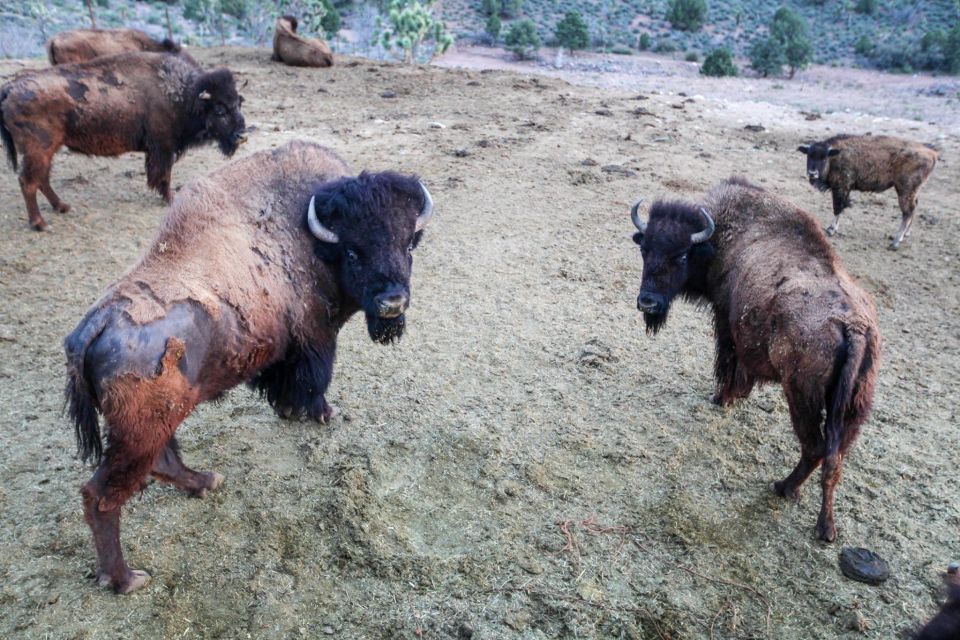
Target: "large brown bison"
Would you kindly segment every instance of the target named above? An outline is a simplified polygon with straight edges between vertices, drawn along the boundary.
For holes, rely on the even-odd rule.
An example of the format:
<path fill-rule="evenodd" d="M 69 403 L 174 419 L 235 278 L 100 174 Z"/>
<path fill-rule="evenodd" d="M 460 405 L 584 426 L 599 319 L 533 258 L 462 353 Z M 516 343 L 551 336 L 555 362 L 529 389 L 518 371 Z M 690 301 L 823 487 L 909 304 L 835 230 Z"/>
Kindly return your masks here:
<path fill-rule="evenodd" d="M 155 52 L 180 53 L 181 47 L 167 38 L 158 42 L 142 31 L 130 28 L 121 29 L 79 29 L 66 31 L 56 34 L 48 40 L 46 47 L 50 64 L 55 65 L 69 63 L 84 62 L 103 56 L 127 52 Z"/>
<path fill-rule="evenodd" d="M 259 153 L 227 165 L 184 189 L 167 213 L 157 235 L 139 263 L 105 293 L 65 341 L 68 372 L 66 395 L 81 455 L 99 462 L 93 477 L 82 488 L 84 514 L 95 539 L 99 583 L 126 594 L 146 584 L 148 574 L 128 568 L 119 543 L 120 510 L 125 501 L 144 486 L 150 475 L 200 497 L 221 483 L 222 475 L 191 470 L 181 462 L 174 434 L 180 422 L 198 405 L 245 381 L 257 388 L 282 417 L 308 417 L 325 423 L 335 413 L 324 397 L 331 378 L 339 329 L 359 310 L 364 313 L 370 338 L 385 345 L 402 337 L 409 300 L 412 254 L 434 209 L 430 195 L 417 179 L 385 171 L 350 177 L 347 164 L 331 151 L 307 142 L 291 142 L 276 150 Z M 97 413 L 103 414 L 108 444 L 103 450 Z"/>
<path fill-rule="evenodd" d="M 811 184 L 821 191 L 831 190 L 833 203 L 834 221 L 825 231 L 830 236 L 838 231 L 840 215 L 850 204 L 850 190 L 881 192 L 892 188 L 896 189 L 902 214 L 902 223 L 888 248 L 896 251 L 905 236 L 909 236 L 918 200 L 919 191 L 937 164 L 938 156 L 936 151 L 919 143 L 886 136 L 862 136 L 838 135 L 823 141 L 801 146 L 797 149 L 807 156 L 807 176 Z"/>
<path fill-rule="evenodd" d="M 913 640 L 960 640 L 960 563 L 954 562 L 949 565 L 948 570 L 944 577 L 944 581 L 947 589 L 947 599 L 936 616 L 929 621 L 913 638 Z"/>
<path fill-rule="evenodd" d="M 232 155 L 244 138 L 245 122 L 240 110 L 241 100 L 231 71 L 224 69 L 206 72 L 182 57 L 152 53 L 125 53 L 96 59 L 91 62 L 63 65 L 18 76 L 0 88 L 0 136 L 13 169 L 17 169 L 17 151 L 24 156 L 19 178 L 31 226 L 39 231 L 48 227 L 38 208 L 36 193 L 39 188 L 55 210 L 66 212 L 69 208 L 50 187 L 52 157 L 61 146 L 86 155 L 113 156 L 132 151 L 146 152 L 147 185 L 171 201 L 171 166 L 188 148 L 214 140 L 225 155 Z"/>
<path fill-rule="evenodd" d="M 823 500 L 816 530 L 820 540 L 834 541 L 833 495 L 845 456 L 869 414 L 879 362 L 880 339 L 874 302 L 849 276 L 813 217 L 790 203 L 742 179 L 731 178 L 707 193 L 701 205 L 658 201 L 651 206 L 648 222 L 641 221 L 636 204 L 632 213 L 643 260 L 642 281 L 637 303 L 649 333 L 657 333 L 665 323 L 675 296 L 711 306 L 714 311 L 716 402 L 723 407 L 748 396 L 755 384 L 780 381 L 789 406 L 793 427 L 802 447 L 800 461 L 789 476 L 771 486 L 782 497 L 798 499 L 802 483 L 821 464 Z"/>
<path fill-rule="evenodd" d="M 272 60 L 281 62 L 293 66 L 316 67 L 328 67 L 333 66 L 334 62 L 333 54 L 327 44 L 321 40 L 305 38 L 296 32 L 298 23 L 296 18 L 288 15 L 280 18 L 276 21 L 273 48 Z"/>

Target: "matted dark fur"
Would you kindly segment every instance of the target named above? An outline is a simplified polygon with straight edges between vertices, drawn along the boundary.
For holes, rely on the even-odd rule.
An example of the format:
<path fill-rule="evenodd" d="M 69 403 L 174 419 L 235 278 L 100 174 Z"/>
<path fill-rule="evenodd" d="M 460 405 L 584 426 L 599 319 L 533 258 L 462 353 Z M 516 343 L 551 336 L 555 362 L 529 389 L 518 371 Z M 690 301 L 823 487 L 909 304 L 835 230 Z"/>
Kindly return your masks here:
<path fill-rule="evenodd" d="M 21 74 L 0 88 L 0 134 L 12 167 L 17 169 L 17 151 L 23 156 L 20 182 L 31 226 L 40 231 L 48 226 L 37 205 L 37 190 L 41 191 L 56 211 L 65 212 L 71 208 L 56 195 L 49 182 L 53 155 L 63 146 L 86 155 L 113 156 L 132 151 L 145 152 L 148 185 L 170 202 L 172 165 L 188 148 L 214 140 L 224 154 L 231 155 L 242 140 L 245 124 L 240 108 L 241 102 L 231 71 L 224 69 L 205 72 L 185 57 L 150 53 L 123 53 L 76 64 L 66 64 L 43 70 Z"/>
<path fill-rule="evenodd" d="M 160 230 L 139 262 L 105 293 L 65 341 L 67 360 L 67 408 L 75 426 L 80 456 L 99 462 L 94 476 L 82 489 L 84 510 L 96 543 L 100 582 L 124 593 L 146 584 L 147 574 L 131 570 L 124 561 L 119 540 L 120 507 L 152 475 L 198 495 L 217 486 L 223 477 L 207 472 L 196 472 L 184 466 L 171 439 L 179 425 L 198 403 L 219 399 L 226 390 L 247 381 L 284 417 L 306 416 L 324 423 L 335 414 L 324 396 L 332 377 L 338 331 L 355 312 L 363 310 L 372 339 L 384 343 L 400 337 L 409 298 L 413 249 L 423 233 L 415 229 L 426 198 L 417 178 L 388 172 L 349 177 L 347 165 L 330 150 L 305 142 L 291 142 L 273 151 L 264 151 L 230 164 L 184 188 L 163 219 Z M 336 243 L 315 238 L 306 220 L 310 198 L 314 195 L 319 223 L 339 236 Z M 105 421 L 106 448 L 101 441 L 97 412 Z M 379 318 L 389 301 L 390 318 Z"/>
<path fill-rule="evenodd" d="M 918 192 L 934 169 L 938 160 L 938 152 L 927 146 L 916 142 L 885 136 L 858 136 L 839 134 L 823 141 L 799 146 L 798 150 L 807 156 L 807 176 L 811 184 L 821 192 L 832 191 L 834 222 L 825 230 L 829 236 L 837 232 L 841 213 L 850 205 L 850 192 L 854 190 L 872 192 L 881 192 L 892 188 L 896 190 L 902 215 L 901 224 L 889 247 L 897 250 L 904 237 L 909 236 L 918 200 Z"/>
<path fill-rule="evenodd" d="M 61 32 L 48 39 L 46 48 L 50 65 L 83 62 L 107 55 L 130 52 L 181 53 L 181 46 L 169 39 L 155 40 L 143 31 L 130 28 L 120 29 L 78 29 Z"/>
<path fill-rule="evenodd" d="M 772 487 L 781 496 L 798 499 L 801 484 L 822 464 L 823 500 L 817 526 L 818 537 L 829 542 L 837 537 L 833 517 L 833 493 L 840 476 L 843 458 L 869 415 L 879 362 L 880 338 L 874 301 L 847 273 L 813 217 L 792 204 L 740 178 L 731 178 L 707 193 L 701 205 L 658 201 L 651 207 L 645 232 L 633 236 L 641 248 L 644 264 L 638 306 L 643 313 L 648 332 L 654 334 L 663 328 L 672 302 L 677 296 L 713 309 L 716 348 L 715 373 L 718 388 L 713 402 L 725 406 L 748 396 L 755 384 L 781 382 L 789 406 L 793 427 L 801 445 L 801 459 L 792 474 Z M 709 212 L 716 226 L 712 237 L 696 244 L 691 237 L 708 226 L 700 207 Z"/>
<path fill-rule="evenodd" d="M 947 593 L 947 597 L 939 612 L 914 636 L 912 640 L 960 640 L 960 571 L 955 563 L 944 577 Z"/>

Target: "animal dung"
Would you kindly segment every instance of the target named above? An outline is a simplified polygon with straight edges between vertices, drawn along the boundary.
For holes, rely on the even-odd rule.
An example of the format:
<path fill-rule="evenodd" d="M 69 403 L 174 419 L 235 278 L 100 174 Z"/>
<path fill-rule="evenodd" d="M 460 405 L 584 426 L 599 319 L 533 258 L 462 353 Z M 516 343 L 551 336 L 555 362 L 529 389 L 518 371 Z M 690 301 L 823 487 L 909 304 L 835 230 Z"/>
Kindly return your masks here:
<path fill-rule="evenodd" d="M 847 577 L 853 580 L 873 585 L 878 585 L 886 581 L 891 576 L 887 562 L 874 552 L 864 548 L 853 548 L 849 547 L 842 550 L 839 557 L 839 562 L 842 573 Z"/>

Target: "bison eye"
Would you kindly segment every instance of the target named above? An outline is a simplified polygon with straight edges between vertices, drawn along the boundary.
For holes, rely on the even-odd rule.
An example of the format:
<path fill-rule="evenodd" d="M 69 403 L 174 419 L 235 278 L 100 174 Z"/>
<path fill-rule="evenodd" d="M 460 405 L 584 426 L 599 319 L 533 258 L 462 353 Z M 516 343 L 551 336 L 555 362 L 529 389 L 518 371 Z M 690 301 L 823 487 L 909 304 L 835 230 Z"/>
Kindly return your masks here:
<path fill-rule="evenodd" d="M 411 241 L 407 248 L 407 253 L 410 254 L 413 252 L 414 248 L 414 243 Z"/>
<path fill-rule="evenodd" d="M 345 253 L 347 258 L 350 262 L 354 262 L 354 263 L 359 261 L 359 256 L 354 250 L 350 249 L 346 249 Z"/>
<path fill-rule="evenodd" d="M 686 264 L 687 262 L 687 254 L 681 254 L 675 258 L 676 263 L 682 265 Z"/>

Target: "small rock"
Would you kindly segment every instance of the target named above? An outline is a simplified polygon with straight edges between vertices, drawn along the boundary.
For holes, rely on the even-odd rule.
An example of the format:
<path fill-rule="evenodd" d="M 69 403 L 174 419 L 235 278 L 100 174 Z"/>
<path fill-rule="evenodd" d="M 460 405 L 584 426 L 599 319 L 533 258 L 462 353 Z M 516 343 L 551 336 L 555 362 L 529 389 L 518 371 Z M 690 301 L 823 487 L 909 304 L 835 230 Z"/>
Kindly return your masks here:
<path fill-rule="evenodd" d="M 841 551 L 839 559 L 840 567 L 843 574 L 850 579 L 877 586 L 887 580 L 890 576 L 889 568 L 885 560 L 872 551 L 862 548 L 846 548 Z"/>
<path fill-rule="evenodd" d="M 335 632 L 332 626 L 325 626 L 322 628 L 322 632 L 327 635 L 333 635 Z"/>
<path fill-rule="evenodd" d="M 762 132 L 766 130 L 764 126 L 760 125 L 746 125 L 744 128 L 745 130 L 753 132 Z"/>
<path fill-rule="evenodd" d="M 620 165 L 604 165 L 600 170 L 606 173 L 611 173 L 620 174 L 627 177 L 632 177 L 636 175 L 635 172 Z"/>
<path fill-rule="evenodd" d="M 451 155 L 458 158 L 464 158 L 470 156 L 470 152 L 467 149 L 461 148 L 460 149 L 456 149 L 451 152 Z"/>
<path fill-rule="evenodd" d="M 604 116 L 608 116 L 608 117 L 613 115 L 612 111 L 609 109 L 599 109 L 595 111 L 596 116 L 597 115 Z"/>
<path fill-rule="evenodd" d="M 535 559 L 529 558 L 524 558 L 518 561 L 518 566 L 525 571 L 533 575 L 538 575 L 544 573 L 544 568 L 542 564 Z"/>
<path fill-rule="evenodd" d="M 428 126 L 432 129 L 445 129 L 446 127 L 447 126 L 439 122 L 431 122 Z"/>
<path fill-rule="evenodd" d="M 381 92 L 380 97 L 386 99 L 392 99 L 397 97 L 397 93 L 393 91 L 386 91 L 382 93 Z"/>
<path fill-rule="evenodd" d="M 583 160 L 579 163 L 583 166 L 598 166 L 599 163 L 595 160 L 591 158 L 587 158 Z"/>

